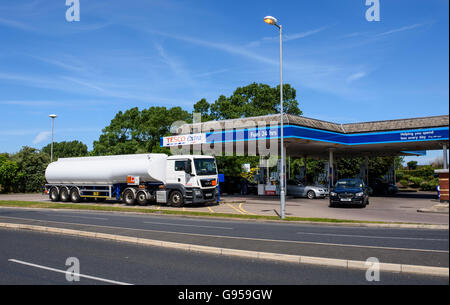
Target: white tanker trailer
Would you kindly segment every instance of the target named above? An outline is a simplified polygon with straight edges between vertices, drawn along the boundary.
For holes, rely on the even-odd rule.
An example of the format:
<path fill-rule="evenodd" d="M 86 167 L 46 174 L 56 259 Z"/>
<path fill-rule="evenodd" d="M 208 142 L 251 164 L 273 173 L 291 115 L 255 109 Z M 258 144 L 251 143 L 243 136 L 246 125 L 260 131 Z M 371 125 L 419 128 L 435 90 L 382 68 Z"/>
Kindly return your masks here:
<path fill-rule="evenodd" d="M 141 154 L 137 155 L 129 155 L 94 157 L 68 158 L 62 158 L 50 164 L 46 169 L 45 176 L 48 183 L 45 186 L 51 200 L 55 202 L 59 201 L 66 202 L 79 202 L 83 199 L 90 198 L 96 201 L 113 200 L 121 200 L 128 205 L 146 205 L 151 202 L 164 203 L 177 207 L 191 203 L 207 203 L 216 201 L 218 196 L 218 179 L 215 158 L 210 156 L 193 156 L 189 155 L 168 157 L 164 154 Z"/>

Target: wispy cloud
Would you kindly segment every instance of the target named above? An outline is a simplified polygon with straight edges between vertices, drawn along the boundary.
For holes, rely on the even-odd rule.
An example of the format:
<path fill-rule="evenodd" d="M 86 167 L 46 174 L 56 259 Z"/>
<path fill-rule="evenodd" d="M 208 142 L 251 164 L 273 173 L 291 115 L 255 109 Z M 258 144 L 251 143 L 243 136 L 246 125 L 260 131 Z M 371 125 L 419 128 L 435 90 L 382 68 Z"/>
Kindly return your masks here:
<path fill-rule="evenodd" d="M 387 31 L 382 33 L 380 33 L 376 36 L 385 36 L 397 33 L 411 30 L 419 28 L 424 26 L 428 24 L 426 23 L 417 23 L 419 24 L 408 25 L 410 26 L 405 26 Z"/>
<path fill-rule="evenodd" d="M 366 72 L 358 72 L 353 74 L 352 74 L 346 79 L 347 83 L 351 83 L 364 77 L 368 75 L 368 73 Z"/>
<path fill-rule="evenodd" d="M 0 17 L 0 26 L 2 25 L 16 29 L 25 30 L 25 31 L 29 31 L 33 30 L 33 28 L 21 22 L 18 22 L 13 20 L 5 19 Z"/>
<path fill-rule="evenodd" d="M 328 28 L 328 26 L 324 26 L 319 28 L 308 31 L 298 33 L 290 34 L 284 34 L 283 37 L 283 42 L 287 42 L 305 38 L 321 32 Z M 279 39 L 279 37 L 278 37 L 272 36 L 274 37 L 265 37 L 259 40 L 253 41 L 247 44 L 246 47 L 257 47 L 266 42 L 271 42 Z"/>
<path fill-rule="evenodd" d="M 51 133 L 47 131 L 42 131 L 44 132 L 41 132 L 34 138 L 33 143 L 35 145 L 44 141 L 48 139 Z"/>
<path fill-rule="evenodd" d="M 187 36 L 181 36 L 160 32 L 149 30 L 144 30 L 150 33 L 177 40 L 214 49 L 231 54 L 236 55 L 242 56 L 250 59 L 268 64 L 274 65 L 278 65 L 278 61 L 271 59 L 250 51 L 235 44 L 229 44 L 209 41 L 191 37 Z"/>

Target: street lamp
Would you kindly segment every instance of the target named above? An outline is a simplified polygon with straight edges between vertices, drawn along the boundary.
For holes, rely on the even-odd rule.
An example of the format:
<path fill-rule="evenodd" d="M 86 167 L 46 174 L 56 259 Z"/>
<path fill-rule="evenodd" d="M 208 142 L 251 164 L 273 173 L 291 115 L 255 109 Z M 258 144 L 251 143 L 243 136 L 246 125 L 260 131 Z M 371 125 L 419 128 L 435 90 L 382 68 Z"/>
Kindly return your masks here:
<path fill-rule="evenodd" d="M 52 133 L 51 150 L 51 162 L 53 162 L 53 150 L 54 134 L 54 119 L 58 116 L 54 114 L 52 114 L 48 116 L 52 119 Z"/>
<path fill-rule="evenodd" d="M 282 25 L 278 25 L 278 21 L 275 17 L 267 16 L 263 19 L 265 23 L 276 26 L 279 30 L 280 42 L 280 115 L 281 137 L 281 168 L 280 191 L 281 216 L 281 219 L 285 219 L 285 170 L 284 166 L 285 162 L 284 149 L 284 132 L 283 128 L 284 124 L 283 119 L 283 83 L 282 48 Z"/>

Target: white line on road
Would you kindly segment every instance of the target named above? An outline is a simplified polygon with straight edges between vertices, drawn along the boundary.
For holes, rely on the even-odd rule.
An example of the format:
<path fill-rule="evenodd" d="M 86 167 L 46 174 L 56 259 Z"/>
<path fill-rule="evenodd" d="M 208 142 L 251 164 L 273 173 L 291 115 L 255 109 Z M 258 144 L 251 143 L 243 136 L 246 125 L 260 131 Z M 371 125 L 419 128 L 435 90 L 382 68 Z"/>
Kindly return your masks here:
<path fill-rule="evenodd" d="M 295 234 L 306 235 L 315 235 L 326 236 L 347 237 L 363 238 L 384 239 L 389 239 L 408 240 L 412 240 L 433 241 L 448 241 L 448 239 L 441 239 L 421 238 L 416 238 L 400 237 L 380 236 L 359 235 L 348 235 L 340 234 L 320 233 L 302 232 L 298 232 Z"/>
<path fill-rule="evenodd" d="M 158 224 L 165 225 L 180 226 L 189 227 L 206 228 L 222 229 L 229 230 L 233 230 L 233 228 L 226 227 L 208 226 L 196 225 L 178 224 L 171 223 L 153 222 L 145 222 L 143 223 L 150 224 Z"/>
<path fill-rule="evenodd" d="M 100 281 L 113 284 L 120 285 L 134 285 L 128 283 L 110 280 L 102 278 L 87 275 L 75 273 L 68 271 L 61 270 L 53 268 L 35 264 L 22 261 L 14 259 L 8 259 L 8 261 L 37 268 L 46 270 L 65 274 L 69 274 L 75 276 L 77 276 L 93 280 Z"/>
<path fill-rule="evenodd" d="M 66 215 L 57 215 L 62 217 L 77 218 L 87 219 L 104 220 L 109 220 L 106 218 L 94 217 L 82 216 Z M 45 214 L 44 215 L 51 217 L 55 215 Z"/>

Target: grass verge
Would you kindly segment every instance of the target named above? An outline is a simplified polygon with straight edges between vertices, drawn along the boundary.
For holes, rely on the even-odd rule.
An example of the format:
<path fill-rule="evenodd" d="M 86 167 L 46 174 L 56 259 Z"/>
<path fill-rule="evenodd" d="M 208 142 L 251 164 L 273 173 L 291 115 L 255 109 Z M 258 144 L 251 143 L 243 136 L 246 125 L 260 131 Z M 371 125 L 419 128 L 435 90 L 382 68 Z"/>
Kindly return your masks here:
<path fill-rule="evenodd" d="M 233 214 L 223 213 L 193 212 L 195 211 L 167 210 L 158 210 L 149 208 L 131 207 L 121 207 L 104 204 L 75 204 L 42 202 L 20 201 L 0 201 L 0 207 L 42 208 L 55 209 L 78 210 L 100 211 L 121 212 L 126 212 L 152 214 L 175 215 L 197 216 L 213 218 L 225 218 L 242 219 L 282 221 L 314 222 L 321 223 L 351 223 L 374 224 L 413 224 L 411 223 L 388 222 L 376 221 L 370 221 L 348 220 L 342 219 L 320 218 L 294 217 L 287 217 L 283 220 L 276 216 L 252 215 Z"/>

